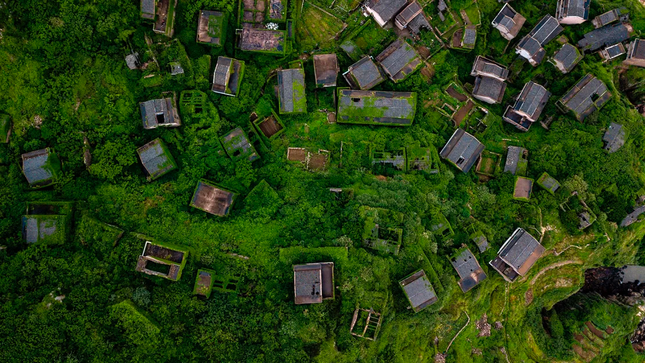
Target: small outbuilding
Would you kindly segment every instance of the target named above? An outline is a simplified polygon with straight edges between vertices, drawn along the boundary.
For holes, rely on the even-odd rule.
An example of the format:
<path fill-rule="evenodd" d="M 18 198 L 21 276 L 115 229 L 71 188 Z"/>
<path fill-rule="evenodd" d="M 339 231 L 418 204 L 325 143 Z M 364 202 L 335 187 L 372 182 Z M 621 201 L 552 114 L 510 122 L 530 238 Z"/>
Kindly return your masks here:
<path fill-rule="evenodd" d="M 226 16 L 223 12 L 213 11 L 201 10 L 199 15 L 198 22 L 196 42 L 198 43 L 216 46 L 222 46 L 225 39 L 226 21 Z"/>
<path fill-rule="evenodd" d="M 460 278 L 458 283 L 463 292 L 467 292 L 487 278 L 487 276 L 477 260 L 470 250 L 465 245 L 450 258 L 450 262 L 457 272 Z"/>
<path fill-rule="evenodd" d="M 603 141 L 605 144 L 604 149 L 610 153 L 615 152 L 623 146 L 625 142 L 625 131 L 622 125 L 612 122 L 609 126 L 605 133 L 603 137 Z"/>
<path fill-rule="evenodd" d="M 416 313 L 435 303 L 438 299 L 434 289 L 424 271 L 425 270 L 419 270 L 399 281 L 399 284 L 402 288 L 411 306 L 412 310 Z"/>
<path fill-rule="evenodd" d="M 38 150 L 26 153 L 21 155 L 22 163 L 22 170 L 31 188 L 40 188 L 49 186 L 55 183 L 61 168 L 61 164 L 56 154 L 49 148 Z"/>
<path fill-rule="evenodd" d="M 505 39 L 510 40 L 514 39 L 518 34 L 526 20 L 527 19 L 513 9 L 507 2 L 492 21 L 492 26 L 499 30 L 501 34 Z"/>
<path fill-rule="evenodd" d="M 371 56 L 365 56 L 357 62 L 350 66 L 346 72 L 342 74 L 352 89 L 360 90 L 368 90 L 385 81 L 385 77 L 380 68 L 373 60 Z"/>
<path fill-rule="evenodd" d="M 148 181 L 154 180 L 168 173 L 176 168 L 176 163 L 171 154 L 161 139 L 158 138 L 137 149 L 137 152 L 145 172 Z"/>
<path fill-rule="evenodd" d="M 166 244 L 156 242 L 146 241 L 142 253 L 139 257 L 135 270 L 149 275 L 162 277 L 172 281 L 178 281 L 181 277 L 182 272 L 187 260 L 188 254 L 188 250 Z"/>
<path fill-rule="evenodd" d="M 556 179 L 552 177 L 547 173 L 545 172 L 538 178 L 537 183 L 537 184 L 543 188 L 548 192 L 553 195 L 560 188 L 560 184 Z"/>
<path fill-rule="evenodd" d="M 520 276 L 524 276 L 540 257 L 544 253 L 545 249 L 536 239 L 522 228 L 517 228 L 511 236 L 506 241 L 500 249 L 496 258 L 488 263 L 501 274 L 503 278 L 509 282 L 513 282 Z"/>
<path fill-rule="evenodd" d="M 506 160 L 504 170 L 504 172 L 509 172 L 514 175 L 525 175 L 527 169 L 528 161 L 527 154 L 528 156 L 528 150 L 524 148 L 520 147 L 513 146 L 509 146 L 508 148 Z"/>
<path fill-rule="evenodd" d="M 473 136 L 463 130 L 463 129 L 457 128 L 449 140 L 440 152 L 440 156 L 452 164 L 465 173 L 467 173 L 479 158 L 485 147 L 482 143 Z"/>
<path fill-rule="evenodd" d="M 282 114 L 307 113 L 307 105 L 305 91 L 305 75 L 304 70 L 301 66 L 297 68 L 285 69 L 277 71 L 277 75 L 279 106 L 279 113 Z"/>
<path fill-rule="evenodd" d="M 220 216 L 224 216 L 228 215 L 233 203 L 237 196 L 236 194 L 203 179 L 198 182 L 190 203 L 190 206 L 214 215 Z"/>
<path fill-rule="evenodd" d="M 599 53 L 602 59 L 603 57 L 604 62 L 606 62 L 614 59 L 620 56 L 625 54 L 626 52 L 625 48 L 622 43 L 618 43 L 613 45 L 609 46 L 606 47 L 599 52 Z"/>
<path fill-rule="evenodd" d="M 226 153 L 231 159 L 236 160 L 245 158 L 252 162 L 260 158 L 255 149 L 242 129 L 243 128 L 237 127 L 219 139 Z"/>
<path fill-rule="evenodd" d="M 294 296 L 296 305 L 307 304 L 322 303 L 323 300 L 334 299 L 335 295 L 334 290 L 334 262 L 323 262 L 321 263 L 310 263 L 302 265 L 297 265 L 293 266 L 294 276 Z"/>
<path fill-rule="evenodd" d="M 164 98 L 151 100 L 140 103 L 140 108 L 142 119 L 144 129 L 154 129 L 161 126 L 166 127 L 177 127 L 181 125 L 181 120 L 176 106 L 176 102 L 174 94 L 171 95 L 173 96 Z"/>
<path fill-rule="evenodd" d="M 245 63 L 239 60 L 222 56 L 219 55 L 213 76 L 212 91 L 216 93 L 228 96 L 236 97 L 239 92 L 245 67 Z"/>

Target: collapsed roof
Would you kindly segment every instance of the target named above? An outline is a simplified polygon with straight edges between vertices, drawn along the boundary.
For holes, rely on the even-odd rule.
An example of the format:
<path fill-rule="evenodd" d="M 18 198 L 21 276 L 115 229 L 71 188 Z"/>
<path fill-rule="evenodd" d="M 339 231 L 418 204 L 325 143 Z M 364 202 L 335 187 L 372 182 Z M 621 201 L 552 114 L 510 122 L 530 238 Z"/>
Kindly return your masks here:
<path fill-rule="evenodd" d="M 151 100 L 140 103 L 140 108 L 142 119 L 144 129 L 153 129 L 160 126 L 173 127 L 181 126 L 181 121 L 175 105 L 174 94 L 172 98 L 164 98 Z"/>
<path fill-rule="evenodd" d="M 599 109 L 610 99 L 611 95 L 604 83 L 590 74 L 587 74 L 566 94 L 559 101 L 564 107 L 572 111 L 580 122 L 587 116 Z"/>
<path fill-rule="evenodd" d="M 370 91 L 363 91 L 344 89 L 338 89 L 338 113 L 337 122 L 342 123 L 367 124 L 399 126 L 408 126 L 412 124 L 416 110 L 416 93 L 410 92 Z"/>

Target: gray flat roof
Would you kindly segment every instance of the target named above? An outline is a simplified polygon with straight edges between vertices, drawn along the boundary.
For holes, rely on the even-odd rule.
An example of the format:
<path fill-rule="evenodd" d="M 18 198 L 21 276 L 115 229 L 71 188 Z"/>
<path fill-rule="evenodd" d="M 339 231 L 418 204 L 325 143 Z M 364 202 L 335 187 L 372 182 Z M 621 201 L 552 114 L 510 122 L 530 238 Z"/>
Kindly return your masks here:
<path fill-rule="evenodd" d="M 567 72 L 571 70 L 579 61 L 581 57 L 579 52 L 576 47 L 566 42 L 556 53 L 553 58 L 557 62 L 561 63 Z"/>
<path fill-rule="evenodd" d="M 517 228 L 511 236 L 507 240 L 499 251 L 499 257 L 521 275 L 524 275 L 543 253 L 545 249 L 533 236 L 521 228 Z"/>
<path fill-rule="evenodd" d="M 436 294 L 428 278 L 423 270 L 420 270 L 407 278 L 399 282 L 405 293 L 412 307 L 416 312 L 433 303 L 437 300 Z"/>
<path fill-rule="evenodd" d="M 605 149 L 610 153 L 615 152 L 623 146 L 625 142 L 625 131 L 622 125 L 612 122 L 609 126 L 603 137 L 603 141 L 605 142 Z"/>
<path fill-rule="evenodd" d="M 487 277 L 480 265 L 473 254 L 468 248 L 464 248 L 458 256 L 451 260 L 451 263 L 460 277 L 459 284 L 463 292 L 466 292 L 473 288 Z"/>
<path fill-rule="evenodd" d="M 27 153 L 22 155 L 23 172 L 30 185 L 33 185 L 51 179 L 53 176 L 51 169 L 47 167 L 47 162 L 49 159 L 49 149 L 42 149 Z"/>
<path fill-rule="evenodd" d="M 517 169 L 518 163 L 523 153 L 526 149 L 519 147 L 513 146 L 509 146 L 508 148 L 506 160 L 504 170 L 504 172 L 509 172 L 515 175 Z"/>
<path fill-rule="evenodd" d="M 440 152 L 441 157 L 448 160 L 461 170 L 467 173 L 477 160 L 484 149 L 484 145 L 473 136 L 461 129 L 454 130 L 455 131 L 450 139 Z"/>
<path fill-rule="evenodd" d="M 384 81 L 383 76 L 376 63 L 369 56 L 365 56 L 361 60 L 350 66 L 348 70 L 344 75 L 350 85 L 354 88 L 366 90 L 371 88 Z"/>
<path fill-rule="evenodd" d="M 277 72 L 279 91 L 280 113 L 293 113 L 306 112 L 305 83 L 304 71 L 300 67 L 295 69 L 285 69 Z"/>

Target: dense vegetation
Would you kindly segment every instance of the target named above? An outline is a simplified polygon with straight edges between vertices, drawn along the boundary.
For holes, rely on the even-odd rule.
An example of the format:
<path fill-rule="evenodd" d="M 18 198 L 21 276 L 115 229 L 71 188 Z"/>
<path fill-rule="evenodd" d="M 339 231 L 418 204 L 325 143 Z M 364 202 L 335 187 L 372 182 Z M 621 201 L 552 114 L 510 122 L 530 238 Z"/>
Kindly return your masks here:
<path fill-rule="evenodd" d="M 584 268 L 643 262 L 645 229 L 637 223 L 629 228 L 616 227 L 644 190 L 645 133 L 638 109 L 645 96 L 644 70 L 623 67 L 619 60 L 602 64 L 597 54 L 589 54 L 566 76 L 547 62 L 535 68 L 517 58 L 509 45 L 489 23 L 501 6 L 494 0 L 477 1 L 481 17 L 476 48 L 471 52 L 435 48 L 427 63 L 430 79 L 418 72 L 401 83 L 384 82 L 376 89 L 418 92 L 415 122 L 409 129 L 328 124 L 326 111 L 334 108 L 333 89 L 315 89 L 311 53 L 315 48 L 337 52 L 342 71 L 354 62 L 336 46 L 349 38 L 367 54 L 376 55 L 397 36 L 361 16 L 352 2 L 339 1 L 326 18 L 299 14 L 317 8 L 292 0 L 288 16 L 318 35 L 316 22 L 328 21 L 329 37 L 312 44 L 311 34 L 300 30 L 288 55 L 282 58 L 236 51 L 234 40 L 238 4 L 230 0 L 178 0 L 174 39 L 153 33 L 150 24 L 141 21 L 138 0 L 71 1 L 20 0 L 0 5 L 0 112 L 10 115 L 14 127 L 8 144 L 0 144 L 0 317 L 0 362 L 30 362 L 219 361 L 223 362 L 384 361 L 431 361 L 436 353 L 444 353 L 455 335 L 468 322 L 448 351 L 447 362 L 548 361 L 573 358 L 572 344 L 585 319 L 616 330 L 598 361 L 641 362 L 626 339 L 636 323 L 634 308 L 622 308 L 591 297 L 583 302 L 591 306 L 583 317 L 553 306 L 576 292 L 582 284 Z M 512 199 L 514 177 L 497 169 L 491 179 L 481 180 L 473 170 L 468 175 L 441 161 L 438 174 L 371 168 L 368 150 L 397 150 L 410 145 L 440 149 L 454 131 L 454 124 L 439 111 L 451 81 L 472 88 L 471 64 L 479 53 L 509 66 L 512 75 L 502 104 L 487 106 L 486 128 L 475 133 L 489 151 L 505 155 L 507 145 L 520 145 L 529 150 L 528 176 L 536 181 L 545 171 L 564 185 L 554 196 L 535 185 L 529 203 Z M 301 56 L 305 61 L 308 114 L 281 116 L 287 131 L 271 141 L 253 132 L 248 115 L 268 116 L 277 105 L 274 70 Z M 26 244 L 21 235 L 21 219 L 28 201 L 74 201 L 74 225 L 63 244 Z M 527 276 L 510 285 L 487 264 L 516 227 L 522 227 L 541 240 L 547 251 Z M 209 95 L 205 111 L 198 115 L 180 108 L 183 124 L 180 128 L 143 130 L 138 102 L 160 97 L 163 91 L 203 90 Z M 329 260 L 336 262 L 336 299 L 301 307 L 293 304 L 293 264 Z M 545 85 L 553 95 L 542 118 L 553 117 L 549 131 L 537 124 L 522 134 L 499 117 L 529 79 Z M 173 282 L 133 271 L 143 245 L 144 237 L 183 246 L 191 252 L 180 282 Z M 589 71 L 608 85 L 613 96 L 603 109 L 580 122 L 556 109 L 555 101 Z M 397 257 L 363 248 L 366 206 L 402 213 L 402 249 Z M 475 254 L 489 278 L 469 293 L 461 293 L 449 258 L 462 243 L 478 252 L 470 236 L 483 231 L 492 248 Z M 21 172 L 20 154 L 50 146 L 63 163 L 54 187 L 31 190 Z M 240 194 L 229 216 L 220 219 L 188 206 L 196 184 L 201 177 Z M 243 84 L 237 98 L 221 96 L 209 91 L 214 63 L 220 54 L 246 61 Z M 146 180 L 135 149 L 156 138 L 164 140 L 179 168 L 151 183 Z M 440 301 L 418 314 L 413 313 L 397 281 L 422 267 L 427 272 Z M 229 11 L 227 40 L 221 48 L 196 44 L 196 17 L 201 8 Z M 238 293 L 213 292 L 208 300 L 192 295 L 195 276 L 200 267 L 243 276 Z M 219 137 L 240 126 L 249 134 L 262 158 L 256 161 L 232 160 L 223 152 Z M 356 307 L 373 308 L 384 315 L 376 342 L 355 338 L 348 330 Z M 312 173 L 285 160 L 288 146 L 330 150 L 328 170 Z M 555 1 L 516 0 L 512 6 L 528 19 L 520 35 L 526 34 L 545 13 L 555 14 Z M 619 5 L 627 6 L 637 35 L 645 28 L 645 8 L 636 1 L 592 1 L 590 18 Z M 590 227 L 580 232 L 577 218 L 560 207 L 575 190 L 599 219 Z M 618 121 L 627 129 L 627 143 L 611 155 L 602 149 L 602 135 L 611 121 Z M 128 69 L 123 57 L 135 50 L 150 64 L 145 71 Z M 432 233 L 432 222 L 444 216 L 455 231 L 449 239 Z M 565 27 L 564 35 L 573 43 L 594 27 L 589 23 Z M 475 323 L 486 314 L 489 324 L 502 323 L 482 337 Z M 471 1 L 453 1 L 451 7 L 474 14 Z M 186 73 L 171 77 L 169 63 L 179 61 Z M 337 38 L 336 18 L 348 25 Z M 89 147 L 92 165 L 84 165 L 84 152 Z M 310 3 L 327 8 L 333 1 L 315 0 Z M 426 6 L 427 15 L 434 15 L 437 1 Z M 343 188 L 348 192 L 337 195 L 328 188 Z"/>

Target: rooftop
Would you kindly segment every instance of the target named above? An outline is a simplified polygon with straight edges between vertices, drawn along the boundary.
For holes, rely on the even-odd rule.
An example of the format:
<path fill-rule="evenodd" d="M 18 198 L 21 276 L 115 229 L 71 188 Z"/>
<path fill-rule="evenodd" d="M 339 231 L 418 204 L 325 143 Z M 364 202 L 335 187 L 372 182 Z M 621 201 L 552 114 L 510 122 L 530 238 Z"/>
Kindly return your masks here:
<path fill-rule="evenodd" d="M 32 187 L 44 187 L 53 184 L 58 171 L 60 168 L 60 162 L 57 157 L 48 147 L 44 149 L 38 150 L 26 153 L 21 155 L 23 172 L 31 188 Z"/>
<path fill-rule="evenodd" d="M 546 45 L 548 43 L 561 33 L 564 29 L 554 17 L 550 15 L 545 15 L 532 30 L 529 34 L 534 39 L 542 46 Z"/>
<path fill-rule="evenodd" d="M 526 20 L 527 19 L 518 13 L 509 5 L 505 4 L 500 11 L 496 16 L 492 22 L 492 25 L 499 30 L 504 38 L 510 40 L 516 37 Z"/>
<path fill-rule="evenodd" d="M 561 20 L 568 17 L 577 17 L 586 20 L 589 14 L 589 8 L 591 0 L 558 0 L 558 4 L 556 10 L 556 17 Z"/>
<path fill-rule="evenodd" d="M 530 119 L 530 120 L 534 122 L 538 119 L 547 103 L 548 100 L 551 94 L 542 86 L 534 82 L 530 81 L 525 84 L 513 107 L 515 111 Z"/>
<path fill-rule="evenodd" d="M 65 227 L 67 218 L 65 215 L 26 215 L 22 217 L 22 231 L 23 239 L 29 244 L 38 242 L 57 243 L 62 243 L 67 232 Z"/>
<path fill-rule="evenodd" d="M 578 49 L 574 46 L 566 42 L 554 55 L 553 60 L 556 65 L 558 69 L 564 73 L 569 73 L 582 58 L 582 55 Z"/>
<path fill-rule="evenodd" d="M 145 19 L 154 20 L 155 16 L 155 0 L 141 0 L 140 3 L 140 13 L 141 17 Z"/>
<path fill-rule="evenodd" d="M 245 63 L 242 61 L 226 57 L 218 56 L 217 63 L 214 71 L 213 78 L 212 91 L 221 94 L 229 96 L 237 96 L 241 84 Z"/>
<path fill-rule="evenodd" d="M 305 113 L 307 110 L 307 106 L 305 94 L 305 76 L 303 68 L 294 68 L 292 69 L 285 69 L 277 71 L 277 76 L 279 99 L 279 110 L 280 114 L 297 113 Z"/>
<path fill-rule="evenodd" d="M 286 32 L 282 30 L 275 30 L 252 28 L 243 28 L 239 37 L 239 48 L 244 51 L 249 51 L 270 53 L 283 54 L 285 53 Z"/>
<path fill-rule="evenodd" d="M 516 178 L 514 189 L 513 198 L 521 200 L 529 200 L 532 192 L 533 180 L 529 178 L 521 177 L 521 176 Z"/>
<path fill-rule="evenodd" d="M 604 149 L 611 153 L 615 152 L 623 146 L 625 142 L 625 131 L 622 125 L 612 122 L 609 126 L 603 137 L 603 140 L 605 144 Z"/>
<path fill-rule="evenodd" d="M 222 137 L 221 136 L 220 140 L 227 154 L 231 159 L 236 160 L 242 158 L 248 158 L 249 161 L 253 161 L 260 158 L 244 132 L 239 126 Z"/>
<path fill-rule="evenodd" d="M 504 172 L 509 172 L 514 175 L 515 175 L 518 170 L 519 164 L 523 162 L 525 164 L 527 163 L 525 153 L 527 150 L 521 147 L 509 146 L 508 149 L 507 156 L 504 169 Z M 526 169 L 526 166 L 523 167 Z"/>
<path fill-rule="evenodd" d="M 334 266 L 334 262 L 325 262 L 323 263 L 311 263 L 303 265 L 297 265 L 293 266 L 294 276 L 294 288 L 295 304 L 307 304 L 320 303 L 325 299 L 334 299 L 334 274 L 333 270 Z"/>
<path fill-rule="evenodd" d="M 394 18 L 395 15 L 407 4 L 407 0 L 368 0 L 364 6 L 366 11 L 371 14 L 374 19 L 381 27 Z"/>
<path fill-rule="evenodd" d="M 613 59 L 622 55 L 626 52 L 624 47 L 622 43 L 618 43 L 607 47 L 600 52 L 601 57 L 603 58 L 607 61 Z"/>
<path fill-rule="evenodd" d="M 475 80 L 474 88 L 472 94 L 474 97 L 482 101 L 492 104 L 501 102 L 503 98 L 504 93 L 506 89 L 506 83 L 496 78 L 489 77 L 483 76 L 478 76 Z"/>
<path fill-rule="evenodd" d="M 470 25 L 465 27 L 463 35 L 461 42 L 461 46 L 465 48 L 472 49 L 473 49 L 476 43 L 477 33 L 477 29 L 474 25 Z"/>
<path fill-rule="evenodd" d="M 398 82 L 404 79 L 418 68 L 423 63 L 414 48 L 401 38 L 400 38 L 391 44 L 382 52 L 376 57 L 376 61 L 379 62 L 383 69 L 394 82 Z"/>
<path fill-rule="evenodd" d="M 509 72 L 507 68 L 498 63 L 487 58 L 481 56 L 477 56 L 474 63 L 470 74 L 473 76 L 484 76 L 496 78 L 501 81 L 505 81 L 509 77 Z"/>
<path fill-rule="evenodd" d="M 335 87 L 336 85 L 339 68 L 336 53 L 330 54 L 317 54 L 313 56 L 315 79 L 317 87 Z"/>
<path fill-rule="evenodd" d="M 540 177 L 537 181 L 537 184 L 546 189 L 549 193 L 553 194 L 559 189 L 560 185 L 560 183 L 554 178 L 545 172 Z"/>
<path fill-rule="evenodd" d="M 533 236 L 521 228 L 517 228 L 500 249 L 497 258 L 490 263 L 492 267 L 496 269 L 506 279 L 510 282 L 514 281 L 518 276 L 523 275 L 531 268 L 543 253 L 545 249 Z"/>
<path fill-rule="evenodd" d="M 403 289 L 414 311 L 418 312 L 431 305 L 437 301 L 438 299 L 434 290 L 428 278 L 423 270 L 419 270 L 398 282 Z"/>
<path fill-rule="evenodd" d="M 592 20 L 592 24 L 593 24 L 595 28 L 599 28 L 615 21 L 619 20 L 620 16 L 620 10 L 618 9 L 613 9 L 611 10 L 606 12 L 602 14 L 597 16 Z"/>
<path fill-rule="evenodd" d="M 190 206 L 197 208 L 211 214 L 219 216 L 225 216 L 229 214 L 231 207 L 236 196 L 237 195 L 205 180 L 200 180 L 197 185 L 190 203 Z"/>
<path fill-rule="evenodd" d="M 581 121 L 587 116 L 600 108 L 610 99 L 611 95 L 604 83 L 590 74 L 587 74 L 566 94 L 559 101 L 564 107 L 574 112 L 578 120 Z"/>
<path fill-rule="evenodd" d="M 466 132 L 462 129 L 457 129 L 443 148 L 440 153 L 441 157 L 448 160 L 459 169 L 466 173 L 467 173 L 480 156 L 485 147 L 482 143 L 478 141 L 475 137 Z"/>
<path fill-rule="evenodd" d="M 396 16 L 395 21 L 396 26 L 401 30 L 407 27 L 410 22 L 420 15 L 423 16 L 423 7 L 415 0 L 410 3 Z"/>
<path fill-rule="evenodd" d="M 370 56 L 365 56 L 357 62 L 349 67 L 347 71 L 343 75 L 351 87 L 355 89 L 367 90 L 379 84 L 385 80 L 383 75 L 380 69 Z"/>
<path fill-rule="evenodd" d="M 454 258 L 451 258 L 451 263 L 460 277 L 459 285 L 463 292 L 467 292 L 477 285 L 487 277 L 477 260 L 470 250 L 466 247 L 465 247 L 459 251 Z"/>
<path fill-rule="evenodd" d="M 338 113 L 337 122 L 342 123 L 369 124 L 399 126 L 407 126 L 412 124 L 416 110 L 416 93 L 410 92 L 370 91 L 363 91 L 344 89 L 338 89 Z"/>
<path fill-rule="evenodd" d="M 601 28 L 591 31 L 585 34 L 583 39 L 578 42 L 578 46 L 582 49 L 588 51 L 594 51 L 606 46 L 613 45 L 629 39 L 630 35 L 633 30 L 632 26 L 628 23 L 620 23 L 618 24 L 605 26 Z"/>
<path fill-rule="evenodd" d="M 155 139 L 136 150 L 138 154 L 147 176 L 148 181 L 154 180 L 176 168 L 176 164 L 170 153 L 165 146 L 161 139 Z"/>
<path fill-rule="evenodd" d="M 181 125 L 181 121 L 175 105 L 174 95 L 171 97 L 151 100 L 140 103 L 140 110 L 144 129 L 153 129 L 160 126 L 171 127 L 177 127 Z"/>

